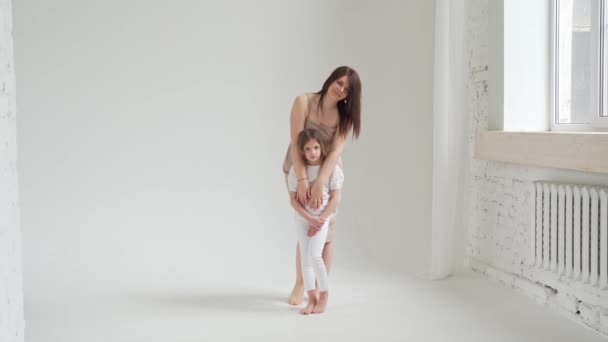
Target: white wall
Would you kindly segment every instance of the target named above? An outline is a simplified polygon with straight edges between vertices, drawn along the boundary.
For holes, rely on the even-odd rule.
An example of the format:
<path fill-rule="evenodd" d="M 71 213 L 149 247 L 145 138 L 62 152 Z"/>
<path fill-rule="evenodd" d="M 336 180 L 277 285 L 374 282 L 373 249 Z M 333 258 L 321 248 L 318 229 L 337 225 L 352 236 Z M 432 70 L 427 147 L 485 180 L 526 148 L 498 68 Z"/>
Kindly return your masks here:
<path fill-rule="evenodd" d="M 14 61 L 12 29 L 12 5 L 10 0 L 0 0 L 0 341 L 15 342 L 24 340 L 24 320 L 22 278 L 21 257 L 21 236 L 19 220 L 19 213 L 17 175 L 16 114 Z"/>
<path fill-rule="evenodd" d="M 332 10 L 339 19 L 336 24 L 334 41 L 330 44 L 332 64 L 351 64 L 359 70 L 363 79 L 363 126 L 361 139 L 348 146 L 345 152 L 346 186 L 343 199 L 339 243 L 371 263 L 373 267 L 381 269 L 419 272 L 427 269 L 430 262 L 433 115 L 432 111 L 434 27 L 434 1 L 412 0 L 405 1 L 385 0 L 380 2 L 360 1 L 332 1 Z"/>
<path fill-rule="evenodd" d="M 488 96 L 488 72 L 493 66 L 488 59 L 494 52 L 487 51 L 489 26 L 496 24 L 488 19 L 488 3 L 492 0 L 467 0 L 467 47 L 470 67 L 468 85 L 469 89 L 468 104 L 472 124 L 467 133 L 469 137 L 470 165 L 467 181 L 467 190 L 470 198 L 468 214 L 469 220 L 467 243 L 467 255 L 472 267 L 555 307 L 559 310 L 567 313 L 573 318 L 608 333 L 605 315 L 600 324 L 600 313 L 607 309 L 599 304 L 599 294 L 603 291 L 596 289 L 584 298 L 598 297 L 598 302 L 580 301 L 583 290 L 563 281 L 564 291 L 558 292 L 546 291 L 543 281 L 534 270 L 528 267 L 530 218 L 531 183 L 536 180 L 586 184 L 608 185 L 608 175 L 546 168 L 530 167 L 512 164 L 472 159 L 475 129 L 488 129 L 488 116 L 491 103 Z M 546 297 L 538 298 L 539 293 Z M 511 114 L 505 111 L 505 116 Z"/>
<path fill-rule="evenodd" d="M 294 233 L 280 166 L 287 146 L 289 110 L 295 94 L 318 90 L 333 67 L 347 63 L 359 71 L 364 85 L 362 139 L 349 145 L 345 153 L 346 182 L 338 229 L 337 269 L 364 268 L 418 272 L 426 267 L 430 233 L 432 29 L 433 4 L 427 1 L 334 2 L 273 0 L 220 2 L 60 1 L 22 0 L 15 5 L 16 50 L 20 111 L 19 134 L 25 258 L 25 288 L 27 301 L 60 300 L 64 291 L 84 291 L 98 287 L 186 286 L 263 286 L 269 275 L 282 281 L 287 292 L 293 278 Z"/>
<path fill-rule="evenodd" d="M 486 17 L 483 19 L 495 24 L 487 26 L 487 33 L 482 31 L 481 35 L 487 40 L 487 48 L 483 49 L 481 53 L 487 53 L 487 63 L 478 65 L 486 70 L 477 70 L 484 73 L 487 69 L 487 88 L 486 90 L 488 98 L 488 130 L 504 130 L 504 29 L 504 0 L 496 0 L 490 1 L 485 9 Z M 489 64 L 493 67 L 488 68 Z"/>

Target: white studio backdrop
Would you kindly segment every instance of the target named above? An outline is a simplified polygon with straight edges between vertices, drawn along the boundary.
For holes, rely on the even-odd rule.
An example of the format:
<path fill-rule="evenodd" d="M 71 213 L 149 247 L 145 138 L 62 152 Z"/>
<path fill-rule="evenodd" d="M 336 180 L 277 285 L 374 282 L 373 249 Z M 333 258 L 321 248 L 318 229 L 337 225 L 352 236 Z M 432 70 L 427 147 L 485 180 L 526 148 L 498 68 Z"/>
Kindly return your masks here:
<path fill-rule="evenodd" d="M 13 3 L 18 112 L 19 161 L 26 302 L 61 300 L 63 294 L 102 288 L 187 287 L 261 287 L 279 281 L 287 293 L 292 283 L 295 240 L 281 167 L 288 140 L 289 109 L 296 94 L 317 91 L 334 67 L 347 64 L 358 70 L 364 83 L 362 139 L 348 145 L 344 155 L 346 180 L 338 227 L 335 272 L 341 269 L 421 272 L 430 265 L 433 119 L 432 115 L 434 2 L 425 1 L 280 1 L 276 0 L 219 2 L 203 1 L 60 1 L 24 0 Z"/>

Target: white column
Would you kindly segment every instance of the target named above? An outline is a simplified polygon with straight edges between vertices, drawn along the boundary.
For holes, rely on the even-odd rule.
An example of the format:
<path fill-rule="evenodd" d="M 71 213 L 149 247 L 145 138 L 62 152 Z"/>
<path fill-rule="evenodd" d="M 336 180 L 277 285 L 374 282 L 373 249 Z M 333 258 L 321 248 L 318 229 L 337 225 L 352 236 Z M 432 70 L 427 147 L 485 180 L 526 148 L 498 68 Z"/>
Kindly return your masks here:
<path fill-rule="evenodd" d="M 437 0 L 436 5 L 435 30 L 434 106 L 433 157 L 433 178 L 431 266 L 430 275 L 431 279 L 440 279 L 450 274 L 456 268 L 464 263 L 464 248 L 462 236 L 465 232 L 462 226 L 463 198 L 463 189 L 464 132 L 467 126 L 464 114 L 465 83 L 463 73 L 465 66 L 463 62 L 464 42 L 464 0 Z"/>
<path fill-rule="evenodd" d="M 19 219 L 17 168 L 17 161 L 15 105 L 15 82 L 12 31 L 12 15 L 11 0 L 0 0 L 0 341 L 7 342 L 24 341 L 24 321 L 21 258 L 21 247 Z"/>

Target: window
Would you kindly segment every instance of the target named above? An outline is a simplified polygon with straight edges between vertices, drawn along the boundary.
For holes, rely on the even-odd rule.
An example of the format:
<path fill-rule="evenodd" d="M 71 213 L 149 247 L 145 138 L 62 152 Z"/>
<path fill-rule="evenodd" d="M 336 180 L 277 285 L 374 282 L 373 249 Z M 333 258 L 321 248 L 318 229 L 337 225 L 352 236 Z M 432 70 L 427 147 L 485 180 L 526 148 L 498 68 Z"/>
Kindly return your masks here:
<path fill-rule="evenodd" d="M 608 32 L 606 32 L 608 0 L 553 0 L 553 93 L 552 128 L 556 130 L 590 130 L 607 126 L 608 122 Z"/>

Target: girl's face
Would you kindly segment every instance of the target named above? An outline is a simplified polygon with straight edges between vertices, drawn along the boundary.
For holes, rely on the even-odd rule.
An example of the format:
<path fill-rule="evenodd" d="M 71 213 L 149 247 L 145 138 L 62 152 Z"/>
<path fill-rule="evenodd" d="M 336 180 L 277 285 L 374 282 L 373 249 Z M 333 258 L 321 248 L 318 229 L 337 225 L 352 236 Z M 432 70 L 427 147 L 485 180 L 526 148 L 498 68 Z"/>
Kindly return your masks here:
<path fill-rule="evenodd" d="M 309 165 L 321 165 L 321 147 L 318 141 L 314 139 L 310 139 L 303 147 L 303 152 L 306 160 Z"/>
<path fill-rule="evenodd" d="M 345 75 L 337 79 L 333 82 L 329 88 L 328 93 L 338 101 L 342 100 L 348 96 L 350 91 L 349 86 L 350 88 L 350 83 L 348 78 L 349 77 Z"/>

